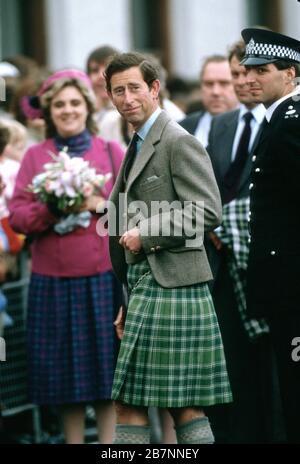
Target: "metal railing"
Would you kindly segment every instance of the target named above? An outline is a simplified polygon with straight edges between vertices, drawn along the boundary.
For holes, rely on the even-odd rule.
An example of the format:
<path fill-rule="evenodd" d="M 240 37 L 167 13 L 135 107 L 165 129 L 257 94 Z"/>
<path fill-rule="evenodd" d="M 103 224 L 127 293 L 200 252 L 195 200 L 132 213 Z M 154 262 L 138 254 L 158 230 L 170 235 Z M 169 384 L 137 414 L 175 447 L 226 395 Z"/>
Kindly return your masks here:
<path fill-rule="evenodd" d="M 28 265 L 28 257 L 26 252 L 22 252 L 19 258 L 19 262 L 20 276 L 19 280 L 6 283 L 0 288 L 8 300 L 7 311 L 12 320 L 12 325 L 4 329 L 3 337 L 6 345 L 6 362 L 0 362 L 0 388 L 1 410 L 3 417 L 9 417 L 30 410 L 32 413 L 32 421 L 33 435 L 35 443 L 40 443 L 41 437 L 40 413 L 38 406 L 28 403 L 27 388 L 27 377 L 28 373 L 27 366 L 26 333 L 26 323 L 27 297 L 29 280 Z"/>

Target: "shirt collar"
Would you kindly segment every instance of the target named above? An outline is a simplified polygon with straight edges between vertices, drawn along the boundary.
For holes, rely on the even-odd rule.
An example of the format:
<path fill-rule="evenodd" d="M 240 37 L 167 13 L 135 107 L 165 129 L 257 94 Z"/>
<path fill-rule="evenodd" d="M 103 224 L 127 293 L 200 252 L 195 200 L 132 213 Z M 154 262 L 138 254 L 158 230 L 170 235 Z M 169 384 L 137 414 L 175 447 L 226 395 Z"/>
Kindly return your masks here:
<path fill-rule="evenodd" d="M 146 137 L 152 126 L 161 112 L 162 110 L 159 106 L 152 114 L 142 127 L 137 131 L 137 133 L 139 137 L 142 141 L 144 141 Z"/>
<path fill-rule="evenodd" d="M 281 98 L 273 103 L 267 110 L 265 115 L 268 122 L 270 122 L 271 119 L 273 114 L 276 109 L 282 102 L 291 97 L 300 93 L 300 89 L 298 85 L 295 90 Z"/>
<path fill-rule="evenodd" d="M 201 123 L 204 123 L 211 124 L 212 118 L 213 120 L 213 115 L 210 113 L 206 111 L 207 112 L 204 112 L 201 118 Z"/>
<path fill-rule="evenodd" d="M 266 110 L 263 104 L 259 104 L 250 110 L 243 104 L 240 105 L 240 110 L 239 119 L 240 121 L 247 112 L 251 112 L 255 120 L 258 124 L 261 124 L 265 116 L 266 112 Z"/>

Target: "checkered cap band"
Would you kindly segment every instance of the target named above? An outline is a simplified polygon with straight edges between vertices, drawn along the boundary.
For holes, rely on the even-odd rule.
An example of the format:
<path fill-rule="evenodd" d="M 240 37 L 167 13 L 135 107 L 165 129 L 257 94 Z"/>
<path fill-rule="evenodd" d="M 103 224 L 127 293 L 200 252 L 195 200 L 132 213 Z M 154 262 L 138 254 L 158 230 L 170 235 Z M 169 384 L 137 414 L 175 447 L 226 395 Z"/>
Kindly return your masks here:
<path fill-rule="evenodd" d="M 288 47 L 278 45 L 262 43 L 255 43 L 252 38 L 248 44 L 247 43 L 246 50 L 246 55 L 261 57 L 268 57 L 291 60 L 295 61 L 300 62 L 300 53 Z"/>

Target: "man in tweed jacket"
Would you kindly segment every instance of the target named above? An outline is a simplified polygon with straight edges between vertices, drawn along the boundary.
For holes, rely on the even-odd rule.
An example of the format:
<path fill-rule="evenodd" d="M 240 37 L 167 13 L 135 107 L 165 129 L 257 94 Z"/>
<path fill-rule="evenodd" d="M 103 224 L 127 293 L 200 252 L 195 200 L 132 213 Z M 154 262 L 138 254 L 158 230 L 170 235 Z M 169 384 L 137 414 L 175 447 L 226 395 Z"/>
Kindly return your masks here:
<path fill-rule="evenodd" d="M 116 400 L 117 422 L 115 443 L 149 443 L 149 432 L 147 406 L 167 407 L 174 418 L 178 443 L 211 443 L 213 438 L 208 421 L 203 412 L 203 406 L 231 401 L 231 394 L 227 376 L 222 343 L 214 310 L 206 282 L 212 277 L 202 240 L 204 231 L 214 229 L 221 221 L 221 204 L 218 190 L 208 155 L 200 143 L 166 115 L 159 107 L 158 97 L 160 86 L 156 66 L 138 53 L 116 55 L 106 69 L 107 88 L 113 102 L 122 116 L 133 126 L 135 133 L 122 165 L 110 199 L 109 218 L 110 250 L 113 267 L 118 277 L 129 289 L 129 302 L 123 334 L 123 314 L 119 313 L 115 324 L 122 340 L 116 369 L 112 397 Z"/>

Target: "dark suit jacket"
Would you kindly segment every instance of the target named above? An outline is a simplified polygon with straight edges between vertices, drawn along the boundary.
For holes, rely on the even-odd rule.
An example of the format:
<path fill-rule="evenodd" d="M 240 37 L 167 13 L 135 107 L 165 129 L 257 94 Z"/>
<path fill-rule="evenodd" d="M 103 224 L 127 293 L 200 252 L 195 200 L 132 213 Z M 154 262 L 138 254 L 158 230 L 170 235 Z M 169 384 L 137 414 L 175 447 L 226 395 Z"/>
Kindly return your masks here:
<path fill-rule="evenodd" d="M 238 119 L 240 110 L 234 110 L 214 117 L 212 121 L 209 137 L 209 143 L 207 149 L 210 156 L 221 195 L 223 198 L 224 190 L 224 177 L 231 164 L 231 158 L 234 139 L 238 124 Z M 241 198 L 249 196 L 249 191 L 250 177 L 252 166 L 252 156 L 251 154 L 257 145 L 259 134 L 259 130 L 242 174 L 239 184 L 237 198 Z"/>
<path fill-rule="evenodd" d="M 299 278 L 299 270 L 300 246 L 298 235 L 300 227 L 299 201 L 300 197 L 300 102 L 290 98 L 280 104 L 273 113 L 270 123 L 263 130 L 257 149 L 254 154 L 256 158 L 253 167 L 251 178 L 253 184 L 250 195 L 251 223 L 250 221 L 251 238 L 248 269 L 247 295 L 248 309 L 251 315 L 273 316 L 283 312 L 299 312 L 300 291 Z"/>
<path fill-rule="evenodd" d="M 225 188 L 224 183 L 224 177 L 231 164 L 231 158 L 234 139 L 238 124 L 238 120 L 240 109 L 232 111 L 213 117 L 209 137 L 209 143 L 207 149 L 211 159 L 222 200 Z M 249 191 L 250 177 L 252 166 L 252 156 L 250 153 L 241 177 L 238 190 L 237 198 L 241 198 L 249 196 Z M 221 260 L 225 253 L 218 252 L 207 238 L 206 244 L 209 260 L 215 280 L 221 267 Z M 255 149 L 259 136 L 259 130 L 251 150 Z M 210 284 L 213 288 L 214 283 Z"/>
<path fill-rule="evenodd" d="M 204 112 L 202 111 L 198 111 L 190 114 L 179 123 L 181 126 L 191 134 L 194 135 L 195 133 L 200 120 L 204 114 Z"/>

